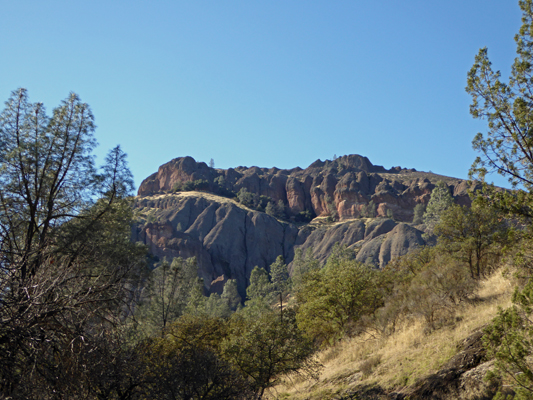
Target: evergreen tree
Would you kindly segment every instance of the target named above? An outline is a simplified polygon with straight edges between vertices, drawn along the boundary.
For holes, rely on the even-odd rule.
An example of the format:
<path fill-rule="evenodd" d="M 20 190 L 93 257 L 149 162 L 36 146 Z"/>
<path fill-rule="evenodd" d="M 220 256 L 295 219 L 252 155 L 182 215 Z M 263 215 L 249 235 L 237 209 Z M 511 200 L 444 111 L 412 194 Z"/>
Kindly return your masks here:
<path fill-rule="evenodd" d="M 271 216 L 277 217 L 276 216 L 277 212 L 276 208 L 273 203 L 274 202 L 268 202 L 268 203 L 265 209 L 265 213 Z"/>
<path fill-rule="evenodd" d="M 415 206 L 414 211 L 413 224 L 418 225 L 423 223 L 423 218 L 426 208 L 427 207 L 423 204 L 420 204 L 420 203 Z"/>
<path fill-rule="evenodd" d="M 515 37 L 517 55 L 512 66 L 508 84 L 502 81 L 500 71 L 494 71 L 488 56 L 487 48 L 481 48 L 475 58 L 475 62 L 468 74 L 466 91 L 473 97 L 470 112 L 474 118 L 488 121 L 488 132 L 476 134 L 472 143 L 474 148 L 481 153 L 472 166 L 470 173 L 472 177 L 484 180 L 486 174 L 494 171 L 507 178 L 512 187 L 527 189 L 515 192 L 491 190 L 490 196 L 500 209 L 529 217 L 533 216 L 532 198 L 533 180 L 533 139 L 531 132 L 533 117 L 531 95 L 533 84 L 531 77 L 533 73 L 533 4 L 532 0 L 520 0 L 519 5 L 522 11 L 522 25 Z"/>
<path fill-rule="evenodd" d="M 533 279 L 521 290 L 516 290 L 512 298 L 513 306 L 507 309 L 499 311 L 498 315 L 486 329 L 483 341 L 489 355 L 495 359 L 496 369 L 488 376 L 494 378 L 504 376 L 513 384 L 516 394 L 515 399 L 526 400 L 533 398 L 533 365 L 531 357 L 533 353 L 533 326 L 532 321 L 533 299 Z M 501 399 L 507 398 L 500 393 L 496 398 Z"/>
<path fill-rule="evenodd" d="M 282 292 L 286 290 L 288 285 L 289 275 L 287 268 L 287 266 L 284 262 L 283 258 L 281 255 L 276 258 L 276 260 L 270 267 L 270 272 L 272 284 L 276 292 Z"/>
<path fill-rule="evenodd" d="M 169 323 L 175 320 L 183 314 L 193 294 L 198 292 L 197 285 L 198 280 L 197 271 L 198 269 L 195 257 L 184 260 L 180 257 L 174 259 L 170 265 L 165 259 L 158 267 L 153 270 L 149 276 L 144 300 L 139 307 L 138 313 L 138 317 L 147 333 L 162 333 Z"/>
<path fill-rule="evenodd" d="M 276 207 L 276 217 L 280 219 L 286 219 L 286 208 L 284 202 L 283 204 L 283 200 L 279 199 L 277 204 Z"/>
<path fill-rule="evenodd" d="M 376 206 L 372 199 L 370 202 L 362 207 L 361 214 L 363 217 L 370 218 L 374 218 L 376 215 Z"/>
<path fill-rule="evenodd" d="M 366 265 L 360 263 L 349 257 L 340 256 L 328 261 L 326 266 L 322 269 L 309 271 L 304 277 L 303 281 L 296 294 L 298 309 L 296 317 L 300 328 L 316 340 L 323 343 L 329 343 L 334 340 L 357 332 L 357 323 L 363 316 L 371 313 L 383 304 L 383 294 L 377 286 L 379 272 Z"/>
<path fill-rule="evenodd" d="M 314 353 L 314 347 L 310 341 L 297 326 L 294 312 L 288 308 L 281 316 L 269 309 L 258 315 L 247 315 L 243 313 L 235 313 L 230 322 L 230 334 L 227 340 L 223 342 L 222 350 L 225 358 L 243 374 L 248 377 L 255 392 L 255 399 L 262 399 L 266 389 L 275 385 L 284 376 L 291 374 L 303 374 L 307 377 L 316 377 L 320 365 L 311 358 Z"/>
<path fill-rule="evenodd" d="M 296 290 L 300 287 L 306 274 L 312 271 L 320 269 L 320 263 L 313 257 L 312 252 L 312 248 L 308 248 L 304 254 L 301 248 L 296 248 L 295 253 L 292 264 L 292 273 L 291 282 L 293 286 Z"/>
<path fill-rule="evenodd" d="M 269 301 L 269 296 L 272 290 L 272 284 L 270 283 L 269 276 L 268 272 L 264 269 L 257 266 L 252 270 L 250 277 L 250 283 L 246 291 L 248 300 L 264 300 Z"/>
<path fill-rule="evenodd" d="M 468 265 L 472 278 L 479 279 L 491 272 L 498 264 L 497 262 L 502 252 L 502 248 L 507 241 L 508 226 L 499 213 L 485 204 L 481 198 L 470 207 L 462 207 L 458 205 L 453 205 L 441 214 L 440 222 L 435 226 L 434 231 L 438 236 L 439 247 L 456 259 Z"/>
<path fill-rule="evenodd" d="M 237 198 L 240 203 L 248 207 L 253 208 L 254 208 L 254 195 L 251 193 L 245 188 L 241 188 L 237 194 Z"/>
<path fill-rule="evenodd" d="M 445 182 L 439 181 L 436 185 L 431 194 L 431 196 L 425 211 L 423 219 L 429 231 L 432 232 L 435 226 L 440 220 L 441 216 L 445 210 L 451 207 L 454 203 L 448 187 Z"/>
<path fill-rule="evenodd" d="M 228 279 L 225 284 L 221 298 L 227 303 L 228 307 L 232 310 L 236 310 L 241 303 L 242 299 L 238 292 L 237 281 L 234 279 Z"/>
<path fill-rule="evenodd" d="M 287 293 L 290 288 L 290 283 L 288 270 L 286 265 L 282 256 L 280 254 L 276 260 L 270 267 L 270 272 L 272 284 L 272 292 L 277 299 L 279 299 L 280 305 L 280 309 L 283 310 L 283 298 Z"/>

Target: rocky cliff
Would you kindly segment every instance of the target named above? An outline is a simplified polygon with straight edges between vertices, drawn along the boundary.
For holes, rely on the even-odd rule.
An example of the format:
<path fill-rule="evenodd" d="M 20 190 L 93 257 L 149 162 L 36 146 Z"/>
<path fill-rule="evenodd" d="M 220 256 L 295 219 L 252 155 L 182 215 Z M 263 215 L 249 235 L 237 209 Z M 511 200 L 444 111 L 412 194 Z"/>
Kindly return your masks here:
<path fill-rule="evenodd" d="M 458 203 L 468 203 L 467 182 L 459 180 L 397 167 L 390 170 L 372 165 L 366 157 L 351 155 L 331 161 L 316 161 L 304 170 L 297 168 L 291 170 L 240 167 L 226 170 L 209 168 L 205 163 L 198 163 L 190 157 L 177 158 L 161 166 L 158 172 L 147 178 L 140 187 L 135 206 L 140 219 L 134 230 L 134 239 L 148 245 L 152 254 L 158 258 L 187 257 L 196 256 L 199 264 L 199 273 L 204 280 L 207 291 L 220 292 L 226 279 L 237 279 L 240 294 L 244 298 L 251 270 L 256 266 L 268 269 L 278 255 L 282 255 L 287 263 L 291 262 L 297 248 L 311 251 L 314 257 L 324 262 L 337 242 L 354 250 L 357 260 L 380 267 L 411 249 L 425 244 L 421 231 L 411 224 L 415 204 L 426 203 L 437 180 L 445 180 Z M 243 188 L 252 194 L 285 204 L 286 220 L 281 220 L 262 212 L 247 207 L 230 197 Z M 296 223 L 296 217 L 304 211 L 319 217 L 309 223 Z M 362 211 L 372 201 L 376 207 L 374 218 L 361 218 Z M 320 216 L 331 216 L 333 208 L 338 220 L 327 223 Z M 175 191 L 188 186 L 202 191 Z"/>
<path fill-rule="evenodd" d="M 161 166 L 158 171 L 144 180 L 138 190 L 139 197 L 172 192 L 186 183 L 199 182 L 203 190 L 224 195 L 235 194 L 242 189 L 259 196 L 266 196 L 276 203 L 281 200 L 285 206 L 288 216 L 293 218 L 305 210 L 314 216 L 327 216 L 334 210 L 341 221 L 361 217 L 364 209 L 371 201 L 376 205 L 376 216 L 384 217 L 391 216 L 397 221 L 412 222 L 414 207 L 420 203 L 424 204 L 428 202 L 431 191 L 438 180 L 445 180 L 458 203 L 465 204 L 469 202 L 467 182 L 460 180 L 398 167 L 388 170 L 381 166 L 375 166 L 365 157 L 358 155 L 346 155 L 333 160 L 316 161 L 304 170 L 298 167 L 288 170 L 274 168 L 244 167 L 230 168 L 226 170 L 210 168 L 204 162 L 197 162 L 191 157 L 176 158 Z"/>
<path fill-rule="evenodd" d="M 232 200 L 199 192 L 184 193 L 142 197 L 138 198 L 135 205 L 140 218 L 134 233 L 134 239 L 148 245 L 150 252 L 158 258 L 188 257 L 197 256 L 200 276 L 204 279 L 206 289 L 220 292 L 226 279 L 237 279 L 239 291 L 243 299 L 251 271 L 256 265 L 267 269 L 279 254 L 288 259 L 299 232 L 295 225 L 280 221 L 264 213 L 248 209 Z"/>

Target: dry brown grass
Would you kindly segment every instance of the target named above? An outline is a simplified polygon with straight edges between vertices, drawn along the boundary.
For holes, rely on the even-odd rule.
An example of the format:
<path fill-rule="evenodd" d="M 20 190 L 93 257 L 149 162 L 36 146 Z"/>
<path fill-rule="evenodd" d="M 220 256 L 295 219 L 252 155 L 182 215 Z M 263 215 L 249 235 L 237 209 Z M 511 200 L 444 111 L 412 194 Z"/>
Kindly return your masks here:
<path fill-rule="evenodd" d="M 320 361 L 325 365 L 318 382 L 288 380 L 282 385 L 278 385 L 270 394 L 270 398 L 289 399 L 324 399 L 333 398 L 337 393 L 359 384 L 378 384 L 384 388 L 397 388 L 412 384 L 418 379 L 436 371 L 456 353 L 458 344 L 476 330 L 490 322 L 497 312 L 499 307 L 509 307 L 513 284 L 503 276 L 501 272 L 497 272 L 481 284 L 478 293 L 479 301 L 471 304 L 466 304 L 458 311 L 456 323 L 428 334 L 422 321 L 414 319 L 405 321 L 395 334 L 385 337 L 373 337 L 369 335 L 345 340 L 319 354 Z"/>
<path fill-rule="evenodd" d="M 246 207 L 234 200 L 226 197 L 216 195 L 212 193 L 199 191 L 185 191 L 187 192 L 182 192 L 159 194 L 151 196 L 143 196 L 142 199 L 152 199 L 152 200 L 165 198 L 170 197 L 184 198 L 191 197 L 202 197 L 214 201 L 221 203 L 232 203 L 242 208 L 249 209 Z"/>
<path fill-rule="evenodd" d="M 377 173 L 382 177 L 393 181 L 395 180 L 404 183 L 420 178 L 423 179 L 427 179 L 434 184 L 439 181 L 443 181 L 449 184 L 456 184 L 463 179 L 458 178 L 450 177 L 437 174 L 430 172 L 417 171 L 413 172 L 403 171 L 399 173 Z"/>
<path fill-rule="evenodd" d="M 208 192 L 192 191 L 188 191 L 186 192 L 181 192 L 160 194 L 149 196 L 143 196 L 142 198 L 146 200 L 159 200 L 169 198 L 174 198 L 180 201 L 192 197 L 198 198 L 199 197 L 207 199 L 207 200 L 223 204 L 231 203 L 238 207 L 247 211 L 253 211 L 253 210 L 234 200 L 229 198 L 216 195 Z M 139 222 L 143 223 L 149 221 L 151 216 L 154 221 L 159 221 L 159 213 L 160 209 L 151 206 L 149 207 L 139 207 L 135 209 L 136 217 Z"/>

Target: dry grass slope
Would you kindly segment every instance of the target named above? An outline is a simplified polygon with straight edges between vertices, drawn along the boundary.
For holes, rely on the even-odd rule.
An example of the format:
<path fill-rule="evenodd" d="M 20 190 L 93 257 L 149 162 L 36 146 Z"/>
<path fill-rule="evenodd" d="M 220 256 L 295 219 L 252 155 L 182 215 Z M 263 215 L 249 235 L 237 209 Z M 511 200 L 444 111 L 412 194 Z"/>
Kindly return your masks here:
<path fill-rule="evenodd" d="M 296 377 L 287 379 L 284 383 L 274 388 L 269 395 L 270 399 L 314 400 L 339 398 L 342 393 L 361 385 L 378 385 L 387 390 L 399 390 L 436 371 L 456 353 L 458 345 L 475 331 L 487 324 L 497 313 L 498 309 L 509 307 L 514 284 L 503 276 L 501 272 L 497 272 L 481 284 L 477 294 L 479 299 L 475 304 L 465 304 L 458 313 L 454 324 L 428 334 L 422 321 L 414 319 L 404 322 L 394 335 L 386 337 L 375 337 L 368 335 L 342 341 L 334 347 L 321 352 L 318 356 L 324 367 L 319 380 L 312 382 L 300 380 Z"/>
<path fill-rule="evenodd" d="M 191 191 L 186 192 L 168 193 L 149 196 L 143 196 L 142 198 L 147 201 L 154 200 L 158 200 L 170 198 L 178 199 L 180 201 L 190 198 L 203 198 L 221 204 L 231 203 L 240 208 L 247 211 L 255 211 L 232 199 L 207 192 Z M 159 214 L 158 213 L 159 210 L 153 206 L 143 208 L 139 207 L 135 209 L 136 217 L 138 222 L 144 223 L 150 220 L 158 221 Z"/>

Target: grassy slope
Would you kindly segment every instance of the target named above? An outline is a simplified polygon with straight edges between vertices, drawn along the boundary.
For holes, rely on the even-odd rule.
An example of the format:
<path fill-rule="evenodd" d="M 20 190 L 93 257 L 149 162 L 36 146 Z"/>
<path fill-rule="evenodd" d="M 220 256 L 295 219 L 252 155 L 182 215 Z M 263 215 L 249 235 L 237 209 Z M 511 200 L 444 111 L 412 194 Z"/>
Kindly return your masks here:
<path fill-rule="evenodd" d="M 505 308 L 509 306 L 514 284 L 497 272 L 481 284 L 478 294 L 480 300 L 474 304 L 464 305 L 458 312 L 458 321 L 453 325 L 427 334 L 423 323 L 418 320 L 409 320 L 393 335 L 386 337 L 374 337 L 370 335 L 344 340 L 334 347 L 321 352 L 318 357 L 323 364 L 324 368 L 318 381 L 308 381 L 291 378 L 271 390 L 270 398 L 291 399 L 297 400 L 308 399 L 325 399 L 332 398 L 348 389 L 361 385 L 378 385 L 386 389 L 401 389 L 430 374 L 435 372 L 456 353 L 457 345 L 473 332 L 488 323 L 496 314 L 499 307 Z"/>

